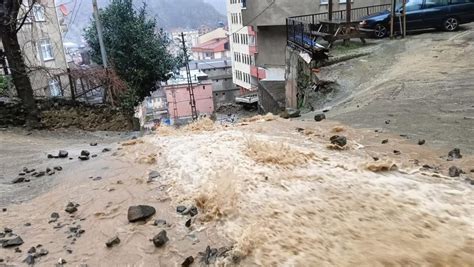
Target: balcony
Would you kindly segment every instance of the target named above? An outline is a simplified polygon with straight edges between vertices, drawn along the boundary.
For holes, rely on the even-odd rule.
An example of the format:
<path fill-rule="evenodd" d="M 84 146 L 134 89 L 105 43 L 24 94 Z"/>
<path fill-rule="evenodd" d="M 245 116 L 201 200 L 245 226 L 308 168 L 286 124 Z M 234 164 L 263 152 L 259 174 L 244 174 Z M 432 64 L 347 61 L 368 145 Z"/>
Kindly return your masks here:
<path fill-rule="evenodd" d="M 287 37 L 287 44 L 291 47 L 300 49 L 310 54 L 313 58 L 317 58 L 327 50 L 316 43 L 314 33 L 317 32 L 321 25 L 320 21 L 325 20 L 329 20 L 329 12 L 323 12 L 314 14 L 302 16 L 290 17 L 286 19 Z M 351 11 L 351 20 L 356 21 L 371 14 L 390 9 L 391 4 L 385 4 L 381 5 L 376 5 L 357 8 L 353 8 Z M 332 20 L 346 20 L 346 11 L 344 10 L 332 11 Z"/>

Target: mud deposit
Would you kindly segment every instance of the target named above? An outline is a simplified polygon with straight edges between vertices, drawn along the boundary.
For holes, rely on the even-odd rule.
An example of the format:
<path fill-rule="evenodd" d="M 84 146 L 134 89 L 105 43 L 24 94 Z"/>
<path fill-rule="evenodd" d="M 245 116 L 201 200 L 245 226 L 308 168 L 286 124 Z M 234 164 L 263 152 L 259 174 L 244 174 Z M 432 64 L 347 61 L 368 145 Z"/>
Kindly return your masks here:
<path fill-rule="evenodd" d="M 52 190 L 28 202 L 6 206 L 8 210 L 0 214 L 0 226 L 9 227 L 23 238 L 22 253 L 15 253 L 13 249 L 0 249 L 0 258 L 8 264 L 21 265 L 30 247 L 40 245 L 49 250 L 49 254 L 36 260 L 38 265 L 52 266 L 61 257 L 73 266 L 84 264 L 91 266 L 178 266 L 189 256 L 194 256 L 196 266 L 206 265 L 206 246 L 225 251 L 209 261 L 211 265 L 246 266 L 474 266 L 474 203 L 473 186 L 466 179 L 474 178 L 469 171 L 474 159 L 468 155 L 450 162 L 438 157 L 449 153 L 412 145 L 402 139 L 369 131 L 352 129 L 330 121 L 320 123 L 283 120 L 266 115 L 235 126 L 222 127 L 205 121 L 182 129 L 161 128 L 153 135 L 119 145 L 108 155 L 83 164 L 82 172 L 71 172 Z M 127 210 L 130 205 L 149 205 L 156 208 L 156 214 L 145 223 L 128 223 Z M 163 229 L 167 230 L 169 240 L 164 247 L 156 248 L 150 240 Z M 331 149 L 329 139 L 335 134 L 347 137 L 347 145 L 341 149 Z M 198 216 L 192 217 L 177 213 L 176 208 L 181 205 L 198 207 Z M 78 224 L 86 231 L 74 241 L 68 237 L 70 227 Z M 448 177 L 448 170 L 453 164 L 467 172 L 456 178 Z M 71 215 L 63 212 L 69 200 L 79 204 L 78 211 Z M 122 242 L 108 249 L 104 243 L 116 234 Z M 60 216 L 57 222 L 49 223 L 51 212 L 58 212 Z M 155 219 L 167 220 L 166 226 L 154 226 Z M 158 172 L 159 176 L 149 180 L 150 171 Z M 89 176 L 101 176 L 102 180 L 92 181 Z M 380 140 L 390 138 L 389 144 L 381 145 Z M 86 169 L 99 164 L 103 169 Z M 56 229 L 58 222 L 65 227 Z"/>

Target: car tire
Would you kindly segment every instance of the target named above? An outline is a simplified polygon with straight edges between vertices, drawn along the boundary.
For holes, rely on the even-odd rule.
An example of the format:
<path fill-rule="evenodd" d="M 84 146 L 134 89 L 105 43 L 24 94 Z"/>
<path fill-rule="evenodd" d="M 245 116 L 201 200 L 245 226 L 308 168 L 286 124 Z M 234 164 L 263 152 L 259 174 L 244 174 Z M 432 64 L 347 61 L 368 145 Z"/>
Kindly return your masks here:
<path fill-rule="evenodd" d="M 388 30 L 386 26 L 382 24 L 376 24 L 374 28 L 374 37 L 381 39 L 382 38 L 386 37 L 388 34 Z"/>
<path fill-rule="evenodd" d="M 459 27 L 459 22 L 457 18 L 453 17 L 448 17 L 450 18 L 446 18 L 443 22 L 443 28 L 444 30 L 449 32 L 456 31 Z"/>

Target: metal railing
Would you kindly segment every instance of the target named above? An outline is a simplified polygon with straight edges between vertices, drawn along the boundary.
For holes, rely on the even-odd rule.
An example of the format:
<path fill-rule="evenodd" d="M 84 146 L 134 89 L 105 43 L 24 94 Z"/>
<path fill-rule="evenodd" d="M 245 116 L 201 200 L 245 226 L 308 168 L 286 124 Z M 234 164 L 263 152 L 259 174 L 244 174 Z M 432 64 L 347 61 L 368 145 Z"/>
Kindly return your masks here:
<path fill-rule="evenodd" d="M 317 31 L 320 25 L 320 21 L 329 19 L 329 12 L 321 12 L 321 13 L 299 16 L 290 17 L 286 19 L 287 35 L 287 41 L 289 46 L 296 46 L 310 53 L 314 53 L 318 49 L 314 40 L 312 40 L 311 33 L 313 31 Z M 390 9 L 391 4 L 383 4 L 379 5 L 375 5 L 351 9 L 351 21 L 357 21 L 371 14 Z M 332 12 L 332 20 L 346 20 L 346 10 L 338 10 Z"/>

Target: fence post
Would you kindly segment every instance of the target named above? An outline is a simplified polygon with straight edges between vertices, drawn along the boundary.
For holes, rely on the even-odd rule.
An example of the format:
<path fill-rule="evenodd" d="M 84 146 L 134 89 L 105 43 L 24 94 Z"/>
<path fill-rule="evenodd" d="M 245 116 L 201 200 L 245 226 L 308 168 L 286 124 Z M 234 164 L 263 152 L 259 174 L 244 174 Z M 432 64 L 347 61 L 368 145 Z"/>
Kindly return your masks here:
<path fill-rule="evenodd" d="M 72 77 L 70 68 L 67 68 L 67 70 L 70 86 L 71 93 L 71 97 L 72 101 L 75 101 L 76 100 L 75 93 L 75 86 L 73 77 Z"/>

